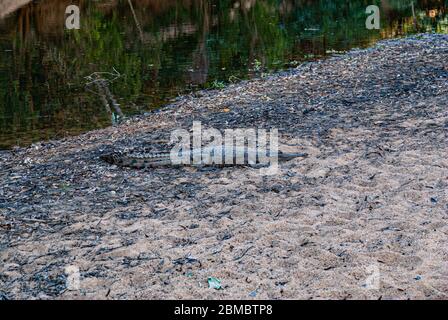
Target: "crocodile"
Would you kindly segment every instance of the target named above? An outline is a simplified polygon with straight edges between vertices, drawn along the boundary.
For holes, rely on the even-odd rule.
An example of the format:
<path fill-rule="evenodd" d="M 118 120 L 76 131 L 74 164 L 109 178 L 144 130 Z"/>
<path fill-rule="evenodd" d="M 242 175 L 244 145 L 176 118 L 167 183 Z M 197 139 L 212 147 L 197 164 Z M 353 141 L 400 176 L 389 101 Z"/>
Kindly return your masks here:
<path fill-rule="evenodd" d="M 180 152 L 179 159 L 183 156 L 190 161 L 185 164 L 174 164 L 170 152 L 133 153 L 129 154 L 117 152 L 101 155 L 100 159 L 108 163 L 122 167 L 127 167 L 137 169 L 164 167 L 170 166 L 175 167 L 188 165 L 195 166 L 247 166 L 260 167 L 269 165 L 270 161 L 277 158 L 278 161 L 289 161 L 296 158 L 304 158 L 309 155 L 305 153 L 286 153 L 278 151 L 277 155 L 272 154 L 272 159 L 270 151 L 265 151 L 266 158 L 261 160 L 257 152 L 260 150 L 241 147 L 222 147 L 222 158 L 220 163 L 216 163 L 206 158 L 202 157 L 203 160 L 198 164 L 193 161 L 194 158 L 203 155 L 213 155 L 216 150 L 215 148 L 192 149 Z M 228 157 L 231 153 L 233 161 L 230 162 L 226 161 L 226 154 Z M 187 151 L 187 154 L 182 153 Z"/>

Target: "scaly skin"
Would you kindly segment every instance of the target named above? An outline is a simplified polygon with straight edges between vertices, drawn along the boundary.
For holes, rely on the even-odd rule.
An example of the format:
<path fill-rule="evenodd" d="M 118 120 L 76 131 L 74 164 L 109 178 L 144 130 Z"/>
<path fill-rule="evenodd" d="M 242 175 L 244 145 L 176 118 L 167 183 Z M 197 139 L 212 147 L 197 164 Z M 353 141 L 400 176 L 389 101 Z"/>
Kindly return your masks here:
<path fill-rule="evenodd" d="M 193 159 L 194 155 L 209 154 L 212 152 L 212 148 L 196 149 L 188 151 L 189 165 L 194 166 L 230 166 L 245 165 L 252 166 L 268 164 L 266 161 L 260 161 L 257 155 L 257 150 L 238 147 L 231 148 L 223 147 L 222 151 L 223 159 L 222 164 L 216 164 L 211 161 L 207 161 L 200 164 L 194 164 Z M 181 165 L 173 164 L 172 162 L 170 153 L 155 153 L 129 154 L 112 153 L 100 156 L 102 160 L 115 165 L 123 167 L 128 167 L 138 169 L 162 167 L 171 166 L 175 167 Z M 284 153 L 279 151 L 277 157 L 278 161 L 288 161 L 299 157 L 303 158 L 309 156 L 305 153 Z M 230 163 L 225 161 L 225 155 L 231 153 L 234 162 Z M 252 155 L 256 159 L 255 163 L 249 163 L 248 159 L 248 155 Z M 236 163 L 237 155 L 244 159 L 243 163 Z M 269 150 L 267 153 L 268 161 L 270 155 Z"/>

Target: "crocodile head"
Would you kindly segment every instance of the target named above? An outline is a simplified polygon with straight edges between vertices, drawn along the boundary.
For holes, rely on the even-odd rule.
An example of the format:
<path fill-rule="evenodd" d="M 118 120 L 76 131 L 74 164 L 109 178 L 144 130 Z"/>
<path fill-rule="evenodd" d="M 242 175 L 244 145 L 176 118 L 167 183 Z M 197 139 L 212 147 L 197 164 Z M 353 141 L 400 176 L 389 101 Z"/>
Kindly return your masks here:
<path fill-rule="evenodd" d="M 119 153 L 111 153 L 109 154 L 105 154 L 100 156 L 100 159 L 110 164 L 114 164 L 116 165 L 121 163 L 122 161 L 122 155 Z"/>

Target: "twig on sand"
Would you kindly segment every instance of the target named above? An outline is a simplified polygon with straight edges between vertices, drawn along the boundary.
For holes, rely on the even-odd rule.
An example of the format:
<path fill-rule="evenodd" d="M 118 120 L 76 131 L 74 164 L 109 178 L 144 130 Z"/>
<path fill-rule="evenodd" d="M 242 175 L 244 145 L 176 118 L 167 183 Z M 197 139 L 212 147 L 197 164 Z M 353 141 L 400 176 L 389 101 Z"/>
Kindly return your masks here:
<path fill-rule="evenodd" d="M 250 250 L 256 246 L 250 246 L 244 250 L 241 254 L 233 258 L 235 259 L 232 260 L 237 261 L 243 258 L 248 252 Z"/>

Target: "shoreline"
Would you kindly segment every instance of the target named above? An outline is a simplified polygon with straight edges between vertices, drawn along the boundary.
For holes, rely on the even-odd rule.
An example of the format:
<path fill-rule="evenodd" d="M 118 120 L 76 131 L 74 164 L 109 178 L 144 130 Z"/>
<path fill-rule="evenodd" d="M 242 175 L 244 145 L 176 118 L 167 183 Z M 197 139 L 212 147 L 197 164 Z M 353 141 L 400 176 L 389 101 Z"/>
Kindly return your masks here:
<path fill-rule="evenodd" d="M 159 299 L 320 299 L 437 299 L 448 298 L 448 198 L 448 110 L 448 35 L 424 34 L 406 38 L 380 41 L 372 48 L 355 50 L 262 78 L 233 84 L 220 91 L 204 91 L 181 97 L 176 102 L 146 116 L 134 117 L 117 126 L 88 132 L 79 136 L 41 143 L 0 153 L 0 260 L 0 295 L 12 299 L 28 298 Z M 205 128 L 278 128 L 281 151 L 309 153 L 309 157 L 283 163 L 277 176 L 262 176 L 250 168 L 218 168 L 210 170 L 167 168 L 139 171 L 111 166 L 98 160 L 100 155 L 108 151 L 153 149 L 169 141 L 171 129 L 191 129 L 193 121 L 200 121 Z M 66 266 L 78 267 L 81 275 L 81 290 L 66 290 Z M 372 266 L 380 271 L 380 288 L 373 290 L 366 289 L 365 284 Z M 207 277 L 220 278 L 224 290 L 207 289 Z"/>

